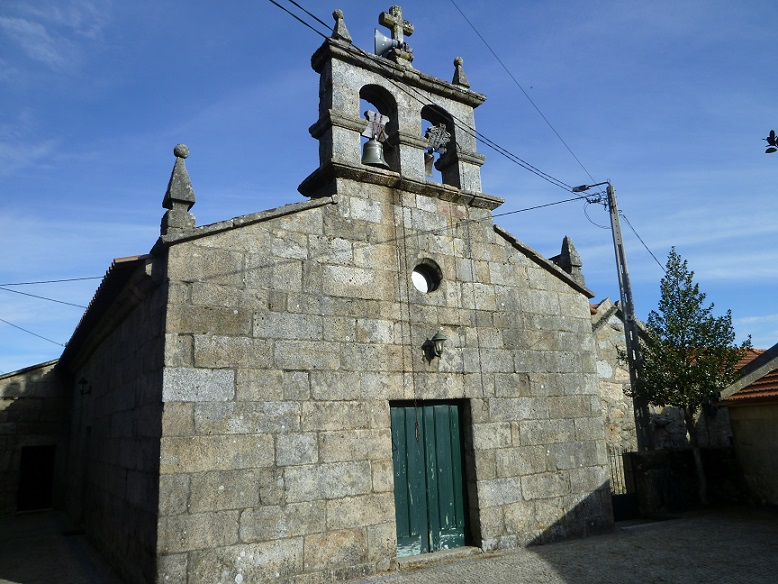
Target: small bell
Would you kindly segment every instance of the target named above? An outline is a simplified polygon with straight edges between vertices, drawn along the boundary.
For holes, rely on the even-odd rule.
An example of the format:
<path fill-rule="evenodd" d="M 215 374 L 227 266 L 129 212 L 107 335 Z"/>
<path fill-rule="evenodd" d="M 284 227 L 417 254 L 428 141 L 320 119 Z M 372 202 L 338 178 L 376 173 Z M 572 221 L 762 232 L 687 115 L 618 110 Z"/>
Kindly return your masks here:
<path fill-rule="evenodd" d="M 424 155 L 425 173 L 427 177 L 433 177 L 434 175 L 433 170 L 434 158 L 433 154 L 425 151 Z"/>
<path fill-rule="evenodd" d="M 363 149 L 362 164 L 388 169 L 390 168 L 387 162 L 385 161 L 383 153 L 383 145 L 377 139 L 373 138 L 366 142 Z"/>

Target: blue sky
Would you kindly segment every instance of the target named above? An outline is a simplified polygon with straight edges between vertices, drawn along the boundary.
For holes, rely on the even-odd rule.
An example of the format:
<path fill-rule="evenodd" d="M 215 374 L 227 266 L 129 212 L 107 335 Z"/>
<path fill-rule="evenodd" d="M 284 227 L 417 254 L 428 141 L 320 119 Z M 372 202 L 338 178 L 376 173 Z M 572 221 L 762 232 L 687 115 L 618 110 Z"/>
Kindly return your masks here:
<path fill-rule="evenodd" d="M 191 148 L 187 164 L 198 200 L 193 210 L 199 226 L 303 199 L 295 188 L 318 164 L 317 144 L 306 131 L 317 118 L 318 78 L 308 62 L 323 39 L 265 0 L 202 1 L 4 0 L 0 6 L 0 209 L 0 285 L 103 275 L 114 258 L 147 253 L 159 234 L 163 195 L 174 163 L 172 148 L 181 141 Z M 718 310 L 731 309 L 739 339 L 751 334 L 756 347 L 767 348 L 778 342 L 778 250 L 778 156 L 765 155 L 763 138 L 778 125 L 776 58 L 778 54 L 778 4 L 774 0 L 737 2 L 719 0 L 455 1 L 578 158 L 579 164 L 449 0 L 405 3 L 404 16 L 416 26 L 410 42 L 417 69 L 450 81 L 455 57 L 460 55 L 473 89 L 489 97 L 476 112 L 477 129 L 494 142 L 568 185 L 613 180 L 622 212 L 661 264 L 675 245 Z M 558 254 L 564 235 L 572 237 L 583 259 L 585 277 L 597 300 L 618 295 L 612 240 L 604 208 L 577 202 L 499 217 L 496 222 L 547 257 Z M 58 357 L 84 309 L 0 290 L 0 364 L 2 373 Z M 507 199 L 497 214 L 561 200 L 572 196 L 479 144 L 488 161 L 482 169 L 484 192 Z M 624 231 L 636 311 L 641 319 L 657 306 L 661 269 L 626 223 Z M 299 1 L 329 25 L 333 8 L 341 8 L 355 44 L 370 51 L 378 15 L 390 4 L 368 0 Z M 17 291 L 86 306 L 100 280 L 10 287 Z M 5 323 L 11 323 L 50 340 L 44 340 Z"/>

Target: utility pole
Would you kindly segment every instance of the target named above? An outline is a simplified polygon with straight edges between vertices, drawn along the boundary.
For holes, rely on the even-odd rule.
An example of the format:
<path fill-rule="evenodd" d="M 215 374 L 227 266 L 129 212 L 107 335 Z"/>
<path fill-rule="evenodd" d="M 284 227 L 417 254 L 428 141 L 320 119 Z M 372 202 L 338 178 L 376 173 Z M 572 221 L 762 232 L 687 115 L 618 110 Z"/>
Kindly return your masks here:
<path fill-rule="evenodd" d="M 615 252 L 620 293 L 621 310 L 624 316 L 624 324 L 628 366 L 632 392 L 636 390 L 640 360 L 640 351 L 637 327 L 625 252 L 621 230 L 619 214 L 614 187 L 607 181 L 591 185 L 583 185 L 573 188 L 571 192 L 584 192 L 590 188 L 606 185 L 607 200 L 605 202 L 610 214 L 611 227 Z M 633 396 L 633 409 L 638 450 L 643 451 L 653 448 L 652 437 L 650 430 L 650 417 L 647 400 L 641 397 Z M 596 197 L 588 202 L 603 202 L 601 197 Z"/>

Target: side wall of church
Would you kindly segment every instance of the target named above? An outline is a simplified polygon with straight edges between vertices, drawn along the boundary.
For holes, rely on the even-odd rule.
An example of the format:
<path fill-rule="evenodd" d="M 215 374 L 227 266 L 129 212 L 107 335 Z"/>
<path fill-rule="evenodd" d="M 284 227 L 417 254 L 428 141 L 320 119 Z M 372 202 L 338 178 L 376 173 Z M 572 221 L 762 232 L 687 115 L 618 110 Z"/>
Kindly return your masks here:
<path fill-rule="evenodd" d="M 85 381 L 83 395 L 78 387 L 73 393 L 68 472 L 68 511 L 76 523 L 82 525 L 86 533 L 126 582 L 152 582 L 154 577 L 159 457 L 159 442 L 161 431 L 161 381 L 163 358 L 164 288 L 158 287 L 117 325 L 107 325 L 104 336 L 87 357 L 79 359 L 73 379 Z"/>
<path fill-rule="evenodd" d="M 466 500 L 470 511 L 469 543 L 487 550 L 518 546 L 606 529 L 612 526 L 604 438 L 588 300 L 560 279 L 527 258 L 493 230 L 489 211 L 424 196 L 342 180 L 334 203 L 174 244 L 168 249 L 169 296 L 164 370 L 158 537 L 158 580 L 209 582 L 321 581 L 389 569 L 397 556 L 390 403 L 456 399 L 465 409 Z M 411 271 L 421 261 L 435 262 L 443 276 L 438 289 L 423 295 L 411 283 Z M 426 360 L 421 346 L 438 331 L 448 338 L 442 357 Z"/>

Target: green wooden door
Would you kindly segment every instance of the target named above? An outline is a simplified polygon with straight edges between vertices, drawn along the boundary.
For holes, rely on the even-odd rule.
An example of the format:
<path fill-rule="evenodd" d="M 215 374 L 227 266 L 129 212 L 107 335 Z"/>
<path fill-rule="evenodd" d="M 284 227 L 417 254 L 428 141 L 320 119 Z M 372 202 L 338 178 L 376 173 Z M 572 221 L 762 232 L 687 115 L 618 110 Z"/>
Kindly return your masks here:
<path fill-rule="evenodd" d="M 400 405 L 391 407 L 391 415 L 398 550 L 399 557 L 464 546 L 465 542 L 465 514 L 459 405 L 450 403 L 429 403 L 422 405 Z"/>

